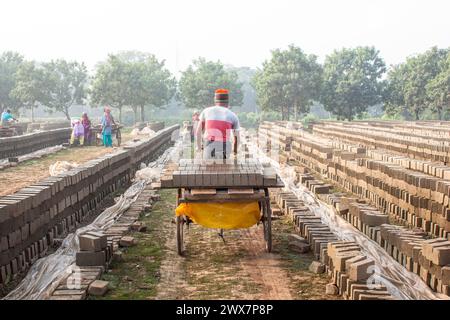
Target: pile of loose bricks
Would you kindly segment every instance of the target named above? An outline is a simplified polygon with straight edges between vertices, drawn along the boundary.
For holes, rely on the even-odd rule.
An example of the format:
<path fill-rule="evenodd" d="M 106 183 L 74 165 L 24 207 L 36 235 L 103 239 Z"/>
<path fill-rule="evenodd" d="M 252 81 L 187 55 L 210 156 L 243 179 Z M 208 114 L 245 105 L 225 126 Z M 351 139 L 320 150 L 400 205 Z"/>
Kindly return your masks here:
<path fill-rule="evenodd" d="M 152 207 L 153 202 L 158 200 L 160 196 L 150 183 L 138 196 L 135 202 L 132 203 L 129 209 L 122 214 L 111 226 L 101 231 L 89 231 L 79 235 L 79 250 L 76 254 L 76 264 L 71 268 L 71 272 L 61 279 L 56 287 L 49 295 L 49 300 L 83 300 L 89 295 L 104 295 L 108 289 L 108 283 L 104 281 L 99 280 L 104 272 L 108 270 L 109 264 L 113 261 L 121 261 L 122 253 L 123 248 L 130 247 L 136 243 L 136 239 L 128 234 L 131 231 L 138 232 L 142 232 L 146 231 L 146 227 L 142 223 L 137 221 L 142 213 L 150 211 Z"/>
<path fill-rule="evenodd" d="M 318 261 L 311 265 L 315 265 L 314 272 L 319 273 L 327 271 L 332 279 L 332 283 L 328 284 L 326 289 L 328 294 L 341 294 L 345 299 L 356 300 L 389 300 L 394 299 L 383 285 L 375 285 L 371 286 L 367 284 L 367 279 L 374 273 L 371 269 L 374 265 L 373 259 L 364 255 L 361 250 L 360 246 L 355 243 L 347 241 L 340 241 L 327 225 L 322 222 L 320 217 L 316 216 L 291 192 L 271 190 L 271 200 L 274 206 L 278 206 L 282 214 L 287 214 L 294 223 L 294 227 L 300 236 L 290 234 L 289 245 L 291 249 L 300 253 L 305 253 L 311 250 Z M 278 212 L 277 207 L 273 211 Z"/>
<path fill-rule="evenodd" d="M 267 164 L 262 164 L 258 161 L 253 159 L 237 160 L 232 163 L 223 162 L 215 160 L 189 159 L 183 159 L 178 163 L 171 163 L 164 169 L 161 179 L 161 188 L 175 188 L 186 187 L 199 188 L 254 187 L 273 187 L 277 185 L 278 179 L 275 170 Z"/>
<path fill-rule="evenodd" d="M 39 182 L 22 189 L 15 193 L 0 198 L 0 285 L 7 282 L 21 272 L 25 271 L 38 258 L 46 255 L 49 247 L 53 245 L 55 238 L 60 238 L 68 232 L 75 230 L 85 219 L 100 208 L 104 199 L 109 198 L 114 191 L 129 184 L 136 171 L 142 162 L 147 162 L 159 153 L 162 146 L 170 141 L 172 133 L 179 128 L 175 125 L 161 131 L 151 139 L 139 142 L 135 142 L 115 152 L 87 162 L 76 168 L 53 177 L 49 177 Z"/>
<path fill-rule="evenodd" d="M 4 159 L 12 157 L 15 157 L 33 152 L 38 150 L 57 145 L 67 142 L 70 138 L 71 128 L 63 128 L 61 129 L 56 129 L 17 136 L 0 138 L 0 159 Z"/>
<path fill-rule="evenodd" d="M 395 259 L 407 269 L 417 274 L 435 291 L 449 295 L 448 270 L 450 263 L 445 257 L 450 256 L 450 220 L 449 209 L 450 181 L 446 180 L 450 168 L 441 162 L 433 163 L 423 159 L 414 159 L 377 149 L 366 149 L 367 145 L 357 144 L 350 136 L 347 140 L 333 139 L 332 132 L 318 136 L 313 128 L 314 135 L 302 130 L 283 130 L 292 137 L 291 141 L 290 152 L 285 155 L 290 162 L 296 165 L 296 179 L 323 200 L 334 206 L 340 215 L 359 230 L 378 243 Z M 422 245 L 429 237 L 439 237 L 436 244 L 429 246 L 440 246 L 435 250 L 427 250 L 428 258 L 424 258 Z M 339 192 L 328 194 L 333 186 L 343 189 L 346 193 Z M 390 225 L 389 221 L 403 224 L 411 229 Z M 270 131 L 277 131 L 280 125 L 286 127 L 286 123 L 273 125 Z M 445 134 L 437 129 L 429 136 Z M 396 231 L 389 234 L 385 232 L 389 227 Z M 409 126 L 404 126 L 405 135 L 410 130 Z M 288 139 L 284 139 L 278 144 L 283 144 Z M 433 264 L 431 253 L 435 254 Z M 423 129 L 419 125 L 419 134 Z M 356 134 L 354 139 L 361 139 Z M 317 124 L 320 128 L 325 125 Z M 382 139 L 378 137 L 376 143 Z"/>

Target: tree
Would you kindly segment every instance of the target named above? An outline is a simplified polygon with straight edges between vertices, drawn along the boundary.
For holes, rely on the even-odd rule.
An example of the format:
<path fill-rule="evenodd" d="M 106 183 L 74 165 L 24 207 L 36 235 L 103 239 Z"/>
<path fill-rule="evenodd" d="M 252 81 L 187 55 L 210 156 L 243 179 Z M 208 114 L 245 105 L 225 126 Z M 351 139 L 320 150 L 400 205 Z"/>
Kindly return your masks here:
<path fill-rule="evenodd" d="M 158 108 L 169 103 L 170 99 L 174 96 L 176 89 L 176 83 L 175 79 L 165 67 L 165 63 L 164 60 L 160 61 L 152 54 L 143 55 L 142 53 L 138 56 L 141 59 L 135 59 L 131 64 L 133 79 L 132 85 L 130 89 L 131 95 L 130 103 L 135 111 L 135 119 L 137 108 L 140 108 L 140 117 L 141 121 L 145 121 L 145 108 Z"/>
<path fill-rule="evenodd" d="M 119 121 L 122 122 L 122 108 L 127 105 L 128 105 L 130 98 L 129 86 L 133 78 L 132 75 L 132 71 L 130 65 L 115 55 L 109 55 L 107 61 L 98 65 L 95 76 L 92 81 L 90 91 L 89 89 L 91 103 L 95 105 L 106 104 L 119 110 Z"/>
<path fill-rule="evenodd" d="M 258 106 L 256 102 L 256 93 L 255 89 L 252 84 L 252 81 L 256 73 L 256 69 L 248 67 L 243 67 L 225 66 L 225 70 L 235 72 L 238 76 L 238 81 L 242 83 L 242 87 L 241 90 L 243 94 L 242 107 L 238 110 L 248 112 L 259 112 Z"/>
<path fill-rule="evenodd" d="M 324 65 L 323 84 L 321 99 L 326 110 L 337 116 L 340 120 L 344 119 L 351 120 L 356 116 L 360 116 L 366 111 L 368 107 L 376 104 L 382 102 L 383 85 L 382 76 L 386 70 L 385 64 L 383 60 L 379 55 L 379 51 L 372 47 L 358 47 L 354 49 L 349 49 L 345 48 L 339 51 L 335 50 L 332 54 L 326 57 Z"/>
<path fill-rule="evenodd" d="M 87 70 L 84 63 L 79 64 L 78 62 L 68 62 L 64 60 L 57 60 L 43 64 L 45 85 L 47 86 L 46 94 L 44 98 L 46 106 L 50 112 L 58 111 L 63 113 L 69 121 L 70 119 L 70 107 L 76 103 L 81 104 L 86 95 L 85 88 L 87 80 Z"/>
<path fill-rule="evenodd" d="M 11 95 L 11 91 L 13 90 L 16 85 L 16 79 L 15 75 L 20 66 L 23 62 L 23 58 L 20 54 L 13 52 L 9 51 L 3 53 L 0 57 L 0 111 L 7 108 L 11 109 L 14 113 L 18 113 L 19 109 L 22 105 L 19 100 L 15 98 Z"/>
<path fill-rule="evenodd" d="M 438 114 L 438 117 L 441 121 L 444 111 L 450 110 L 450 52 L 449 52 L 446 59 L 442 62 L 440 67 L 440 71 L 435 78 L 433 78 L 426 86 L 426 90 L 429 103 L 430 101 L 430 106 L 433 111 Z"/>
<path fill-rule="evenodd" d="M 136 51 L 121 52 L 116 55 L 110 55 L 107 61 L 99 66 L 93 80 L 90 93 L 91 101 L 95 104 L 107 104 L 119 109 L 120 114 L 119 117 L 122 122 L 122 106 L 129 106 L 133 109 L 135 116 L 135 123 L 138 118 L 138 111 L 140 111 L 140 117 L 141 121 L 145 121 L 145 107 L 160 107 L 168 103 L 175 92 L 176 83 L 174 78 L 164 66 L 164 61 L 158 61 L 154 55 Z"/>
<path fill-rule="evenodd" d="M 313 101 L 319 98 L 321 85 L 322 69 L 318 63 L 316 55 L 306 55 L 300 48 L 290 45 L 288 49 L 283 51 L 279 49 L 272 51 L 272 55 L 271 60 L 263 62 L 263 69 L 258 71 L 253 82 L 257 92 L 258 102 L 263 110 L 273 110 L 281 112 L 283 120 L 289 120 L 292 110 L 296 121 L 301 113 L 307 113 Z"/>
<path fill-rule="evenodd" d="M 413 115 L 416 120 L 419 120 L 422 113 L 429 107 L 441 120 L 443 107 L 445 102 L 442 98 L 446 95 L 437 88 L 445 83 L 439 83 L 439 80 L 434 80 L 445 69 L 445 63 L 449 50 L 434 47 L 421 54 L 407 58 L 405 62 L 394 67 L 388 74 L 387 84 L 386 110 L 390 113 L 408 112 Z M 444 86 L 441 90 L 446 90 Z"/>
<path fill-rule="evenodd" d="M 230 106 L 240 106 L 243 100 L 242 85 L 238 80 L 237 72 L 225 70 L 223 64 L 219 61 L 217 62 L 207 61 L 203 58 L 199 58 L 182 73 L 179 83 L 179 96 L 187 108 L 192 109 L 201 109 L 210 106 L 214 104 L 214 93 L 217 88 L 227 88 L 230 92 Z"/>
<path fill-rule="evenodd" d="M 19 101 L 27 108 L 31 110 L 31 121 L 34 122 L 34 108 L 39 104 L 45 104 L 48 87 L 45 84 L 45 79 L 43 67 L 37 65 L 32 61 L 30 62 L 23 62 L 18 69 L 16 73 L 16 84 L 14 88 L 11 92 L 11 96 Z"/>
<path fill-rule="evenodd" d="M 447 54 L 447 50 L 436 48 L 438 47 L 434 47 L 424 53 L 412 58 L 408 58 L 406 63 L 407 65 L 408 75 L 406 80 L 404 96 L 405 98 L 405 103 L 408 109 L 415 115 L 415 119 L 419 120 L 421 114 L 429 104 L 429 98 L 426 89 L 427 84 L 436 77 L 440 70 L 440 65 Z M 441 117 L 440 110 L 436 110 L 439 112 L 439 117 Z"/>
<path fill-rule="evenodd" d="M 404 94 L 405 90 L 406 81 L 408 73 L 407 66 L 403 63 L 394 66 L 389 70 L 386 83 L 384 87 L 383 98 L 384 103 L 383 107 L 386 114 L 390 116 L 407 112 Z"/>

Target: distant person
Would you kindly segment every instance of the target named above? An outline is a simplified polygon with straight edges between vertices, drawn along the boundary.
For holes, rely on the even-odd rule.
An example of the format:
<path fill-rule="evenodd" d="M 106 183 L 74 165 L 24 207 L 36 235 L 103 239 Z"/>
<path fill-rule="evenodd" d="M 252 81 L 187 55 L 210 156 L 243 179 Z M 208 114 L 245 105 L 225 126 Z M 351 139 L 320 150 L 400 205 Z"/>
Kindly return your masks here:
<path fill-rule="evenodd" d="M 191 137 L 191 141 L 194 141 L 194 138 L 197 131 L 198 125 L 200 121 L 200 113 L 197 111 L 196 110 L 193 114 L 192 119 L 192 126 Z"/>
<path fill-rule="evenodd" d="M 113 116 L 111 115 L 111 111 L 109 107 L 105 107 L 104 110 L 104 115 L 102 116 L 101 123 L 102 129 L 103 143 L 105 147 L 112 147 L 112 127 L 115 123 Z"/>
<path fill-rule="evenodd" d="M 3 112 L 2 111 L 1 118 L 1 125 L 4 126 L 8 126 L 13 122 L 18 120 L 12 116 L 10 109 L 8 109 Z"/>
<path fill-rule="evenodd" d="M 71 145 L 74 145 L 75 141 L 78 141 L 80 146 L 83 146 L 85 137 L 84 134 L 84 128 L 80 121 L 81 120 L 76 119 L 78 120 L 73 121 L 72 126 L 73 127 L 70 142 Z"/>
<path fill-rule="evenodd" d="M 91 136 L 91 122 L 89 118 L 88 117 L 86 112 L 84 112 L 82 113 L 81 124 L 83 125 L 84 131 L 84 136 L 85 144 L 90 145 L 92 137 Z"/>
<path fill-rule="evenodd" d="M 228 159 L 230 156 L 233 142 L 233 149 L 234 153 L 237 153 L 238 141 L 238 131 L 240 128 L 239 120 L 235 113 L 229 109 L 229 92 L 225 89 L 219 89 L 215 91 L 215 105 L 207 108 L 202 111 L 199 117 L 199 123 L 196 134 L 197 142 L 197 151 L 203 150 L 203 159 Z"/>

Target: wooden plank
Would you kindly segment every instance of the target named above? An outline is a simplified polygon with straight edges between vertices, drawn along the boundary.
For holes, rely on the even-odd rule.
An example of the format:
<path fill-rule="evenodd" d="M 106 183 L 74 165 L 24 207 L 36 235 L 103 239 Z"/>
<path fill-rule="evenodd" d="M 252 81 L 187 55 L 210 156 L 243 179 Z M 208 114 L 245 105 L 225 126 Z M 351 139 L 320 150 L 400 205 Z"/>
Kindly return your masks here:
<path fill-rule="evenodd" d="M 228 194 L 254 194 L 254 190 L 253 188 L 249 189 L 251 188 L 244 189 L 246 188 L 229 188 L 228 190 Z"/>
<path fill-rule="evenodd" d="M 218 192 L 217 191 L 216 189 L 191 189 L 191 195 L 195 196 L 196 195 L 214 195 Z"/>

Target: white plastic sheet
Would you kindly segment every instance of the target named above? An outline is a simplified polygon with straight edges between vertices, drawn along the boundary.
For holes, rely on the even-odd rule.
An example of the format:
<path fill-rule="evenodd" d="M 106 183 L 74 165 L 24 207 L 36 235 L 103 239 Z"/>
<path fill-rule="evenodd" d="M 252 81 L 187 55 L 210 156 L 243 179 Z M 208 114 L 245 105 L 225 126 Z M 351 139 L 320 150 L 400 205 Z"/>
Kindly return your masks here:
<path fill-rule="evenodd" d="M 77 229 L 74 233 L 70 233 L 63 241 L 60 247 L 53 253 L 36 261 L 32 266 L 25 277 L 17 287 L 4 298 L 6 300 L 17 300 L 21 299 L 30 300 L 44 299 L 48 298 L 49 293 L 53 291 L 61 280 L 69 273 L 75 262 L 75 255 L 79 248 L 78 235 L 91 230 L 103 230 L 109 227 L 128 209 L 148 183 L 158 179 L 161 171 L 165 163 L 170 159 L 178 155 L 181 144 L 179 140 L 173 147 L 167 149 L 158 159 L 151 163 L 145 168 L 136 172 L 136 177 L 134 183 L 128 188 L 124 194 L 120 196 L 114 205 L 106 209 L 90 224 L 84 227 Z"/>
<path fill-rule="evenodd" d="M 283 181 L 286 189 L 292 191 L 299 199 L 304 201 L 306 206 L 327 225 L 329 226 L 331 231 L 335 233 L 339 239 L 344 240 L 353 241 L 361 246 L 363 254 L 374 259 L 375 263 L 373 274 L 369 279 L 369 284 L 383 284 L 391 295 L 400 300 L 419 300 L 442 299 L 448 300 L 449 297 L 432 291 L 421 279 L 418 275 L 407 270 L 390 256 L 384 249 L 337 214 L 334 207 L 330 206 L 316 198 L 307 188 L 300 184 L 296 185 L 293 180 L 295 176 L 294 168 L 286 164 L 282 165 L 268 157 L 257 147 L 253 142 L 249 147 L 252 154 L 262 161 L 271 163 Z"/>
<path fill-rule="evenodd" d="M 49 168 L 49 172 L 50 176 L 56 176 L 62 173 L 70 170 L 79 166 L 79 164 L 75 162 L 63 161 L 56 161 L 56 162 L 50 165 Z"/>

